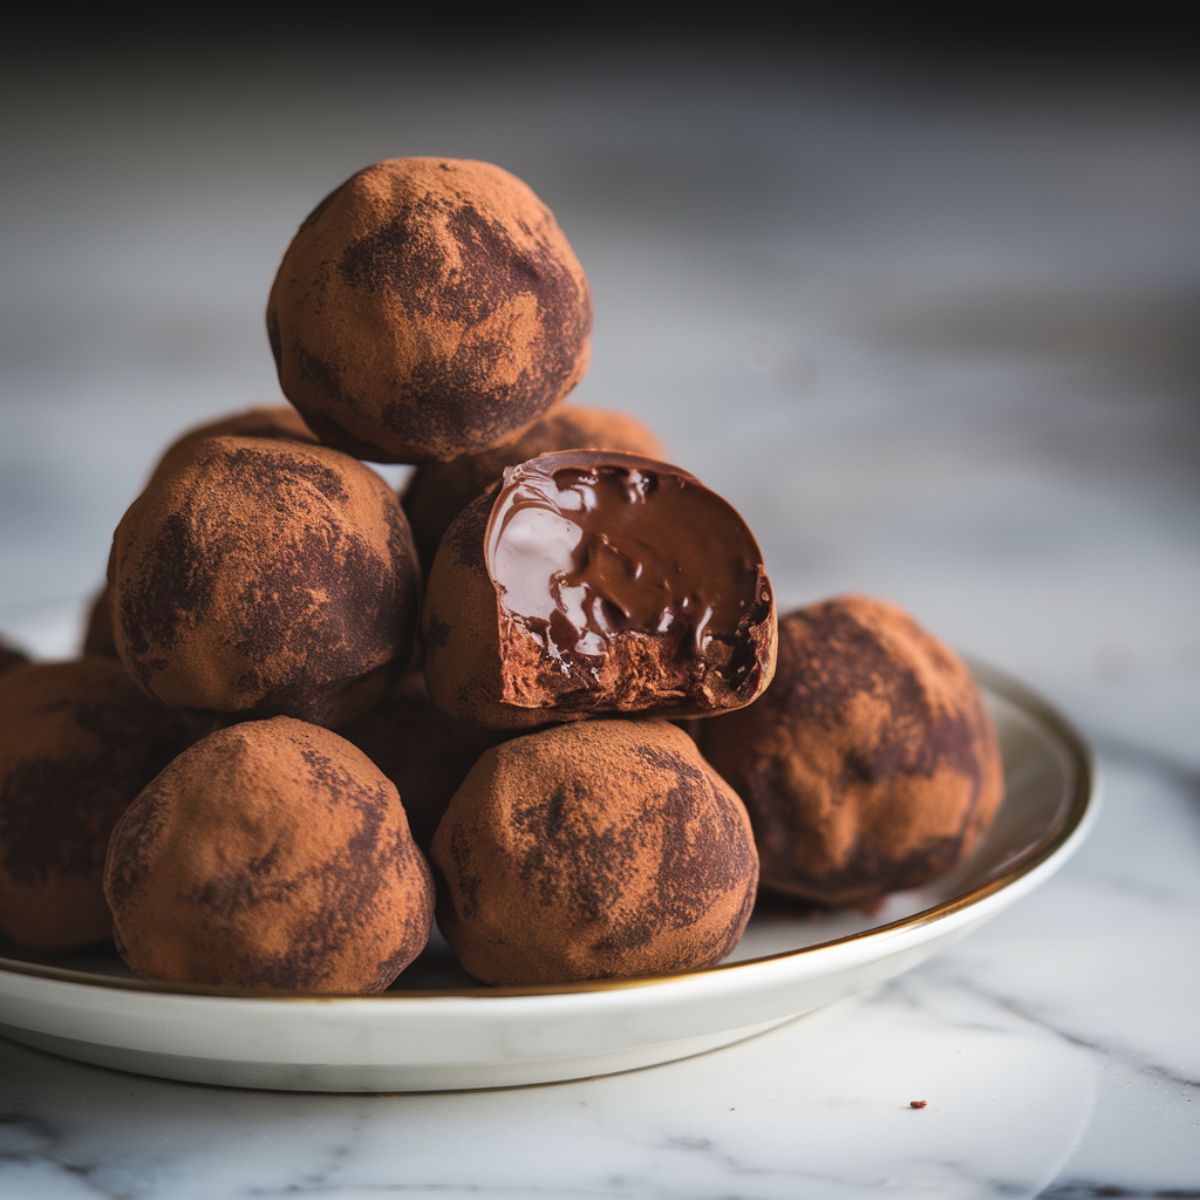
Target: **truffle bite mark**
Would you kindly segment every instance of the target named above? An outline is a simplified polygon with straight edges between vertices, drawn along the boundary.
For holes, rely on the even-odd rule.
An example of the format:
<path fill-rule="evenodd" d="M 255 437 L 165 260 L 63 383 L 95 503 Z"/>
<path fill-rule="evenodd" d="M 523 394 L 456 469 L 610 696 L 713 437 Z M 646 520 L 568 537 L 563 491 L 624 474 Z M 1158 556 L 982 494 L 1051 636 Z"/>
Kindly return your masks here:
<path fill-rule="evenodd" d="M 593 710 L 607 702 L 630 712 L 669 700 L 693 698 L 705 708 L 754 691 L 762 668 L 747 629 L 766 620 L 772 601 L 757 545 L 731 507 L 683 471 L 636 456 L 571 452 L 545 455 L 506 471 L 487 529 L 486 562 L 497 593 L 503 658 L 516 666 L 502 669 L 503 701 L 523 708 L 560 707 Z"/>
<path fill-rule="evenodd" d="M 631 452 L 656 459 L 664 458 L 665 450 L 657 437 L 636 418 L 621 412 L 570 405 L 563 405 L 544 416 L 520 436 L 484 451 L 462 456 L 447 463 L 426 463 L 416 469 L 403 493 L 402 502 L 410 522 L 423 568 L 428 571 L 443 534 L 457 515 L 472 501 L 500 479 L 505 467 L 514 466 L 546 452 L 579 449 Z"/>

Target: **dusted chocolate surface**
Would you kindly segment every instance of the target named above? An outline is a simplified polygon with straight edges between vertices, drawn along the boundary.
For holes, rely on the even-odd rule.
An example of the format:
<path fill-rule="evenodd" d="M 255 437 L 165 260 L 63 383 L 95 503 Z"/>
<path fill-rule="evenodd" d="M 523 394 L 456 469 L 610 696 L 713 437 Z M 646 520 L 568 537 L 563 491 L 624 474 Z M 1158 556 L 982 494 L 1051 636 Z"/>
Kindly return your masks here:
<path fill-rule="evenodd" d="M 747 710 L 700 724 L 697 737 L 707 758 L 741 795 L 753 820 L 765 888 L 829 904 L 863 903 L 893 891 L 921 885 L 966 857 L 995 814 L 1002 794 L 1002 768 L 995 734 L 976 685 L 964 664 L 896 605 L 859 596 L 847 596 L 793 612 L 781 619 L 779 661 L 775 680 L 759 702 Z"/>
<path fill-rule="evenodd" d="M 27 656 L 0 636 L 0 675 L 5 672 L 28 661 Z"/>
<path fill-rule="evenodd" d="M 248 438 L 214 438 L 189 442 L 169 455 L 116 530 L 111 568 L 118 651 L 134 678 L 168 705 L 229 714 L 289 714 L 328 724 L 343 722 L 379 702 L 410 657 L 420 588 L 412 537 L 395 496 L 379 476 L 349 457 L 323 447 Z"/>
<path fill-rule="evenodd" d="M 95 596 L 89 609 L 82 646 L 82 653 L 86 656 L 91 656 L 118 659 L 118 655 L 113 626 L 109 588 L 106 583 Z"/>
<path fill-rule="evenodd" d="M 665 716 L 708 715 L 749 704 L 767 685 L 775 665 L 775 614 L 771 590 L 754 537 L 733 509 L 684 470 L 634 455 L 589 450 L 546 454 L 506 471 L 502 483 L 470 505 L 450 527 L 434 562 L 425 607 L 427 681 L 434 701 L 452 716 L 499 728 L 566 720 L 598 712 L 649 712 Z"/>
<path fill-rule="evenodd" d="M 454 793 L 482 753 L 505 739 L 506 734 L 465 724 L 445 716 L 430 702 L 421 676 L 410 676 L 387 702 L 337 731 L 369 756 L 396 787 L 406 811 L 414 839 L 424 852 L 429 849 L 438 823 Z"/>
<path fill-rule="evenodd" d="M 226 414 L 187 430 L 171 443 L 163 453 L 162 459 L 181 447 L 198 440 L 222 436 L 250 437 L 296 441 L 315 445 L 319 441 L 294 407 L 284 404 L 268 406 L 259 406 Z"/>
<path fill-rule="evenodd" d="M 547 414 L 517 438 L 481 452 L 463 456 L 447 463 L 431 463 L 420 466 L 413 474 L 402 498 L 424 569 L 429 569 L 444 532 L 466 505 L 499 480 L 505 467 L 513 466 L 548 451 L 585 448 L 630 452 L 660 459 L 665 452 L 658 438 L 639 421 L 625 413 L 564 405 Z"/>
<path fill-rule="evenodd" d="M 109 938 L 111 923 L 100 885 L 105 853 L 112 828 L 131 800 L 183 744 L 174 718 L 138 689 L 118 662 L 87 658 L 73 662 L 25 665 L 0 676 L 0 937 L 25 947 L 50 950 L 69 949 Z"/>
<path fill-rule="evenodd" d="M 583 270 L 549 210 L 522 181 L 490 163 L 438 158 L 398 158 L 365 167 L 325 198 L 304 221 L 285 254 L 269 298 L 266 323 L 282 389 L 323 441 L 366 459 L 411 462 L 446 460 L 495 445 L 527 427 L 573 389 L 587 368 L 593 305 Z"/>
<path fill-rule="evenodd" d="M 188 430 L 171 443 L 156 464 L 154 471 L 176 450 L 193 442 L 216 436 L 239 436 L 289 440 L 316 444 L 316 439 L 294 408 L 287 405 L 257 407 L 228 414 Z M 83 654 L 119 658 L 112 622 L 111 603 L 106 584 L 95 597 L 89 612 L 82 649 Z"/>
<path fill-rule="evenodd" d="M 211 735 L 180 756 L 137 798 L 114 831 L 104 881 L 119 950 L 133 970 L 144 977 L 184 983 L 220 984 L 275 991 L 382 992 L 425 946 L 431 927 L 434 897 L 429 868 L 413 841 L 395 788 L 361 752 L 338 735 L 291 718 L 242 723 Z"/>
<path fill-rule="evenodd" d="M 660 721 L 599 720 L 558 727 L 512 739 L 483 755 L 454 797 L 434 839 L 433 859 L 446 884 L 439 901 L 438 924 L 467 972 L 493 984 L 551 983 L 676 972 L 710 966 L 727 956 L 740 940 L 751 911 L 759 869 L 746 811 L 734 793 L 702 759 L 693 742 L 679 729 Z"/>

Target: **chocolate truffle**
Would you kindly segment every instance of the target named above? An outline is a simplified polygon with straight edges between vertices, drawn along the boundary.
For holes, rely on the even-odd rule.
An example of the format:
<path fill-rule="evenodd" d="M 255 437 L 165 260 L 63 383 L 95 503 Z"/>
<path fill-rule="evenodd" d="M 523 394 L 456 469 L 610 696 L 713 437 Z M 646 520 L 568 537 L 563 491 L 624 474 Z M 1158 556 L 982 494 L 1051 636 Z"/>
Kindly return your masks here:
<path fill-rule="evenodd" d="M 421 675 L 408 676 L 397 691 L 385 704 L 337 731 L 369 756 L 397 788 L 406 811 L 414 839 L 423 851 L 429 850 L 436 828 L 453 794 L 484 751 L 506 739 L 507 734 L 458 722 L 442 714 L 429 699 Z"/>
<path fill-rule="evenodd" d="M 523 182 L 492 164 L 437 158 L 399 158 L 374 164 L 358 172 L 323 200 L 307 217 L 284 255 L 268 301 L 267 326 L 282 389 L 325 443 L 375 461 L 419 462 L 445 460 L 487 448 L 522 431 L 565 396 L 585 374 L 593 307 L 584 272 L 552 214 Z"/>
<path fill-rule="evenodd" d="M 590 450 L 546 454 L 505 471 L 503 481 L 470 504 L 448 529 L 434 562 L 424 609 L 427 682 L 434 702 L 452 717 L 496 728 L 517 728 L 608 712 L 651 712 L 664 717 L 703 716 L 748 705 L 764 690 L 774 670 L 776 619 L 772 593 L 755 539 L 733 508 L 684 470 L 635 455 Z"/>
<path fill-rule="evenodd" d="M 156 980 L 282 991 L 373 993 L 383 991 L 427 944 L 435 899 L 428 865 L 413 842 L 397 791 L 367 757 L 339 735 L 289 717 L 240 724 L 214 733 L 182 754 L 137 797 L 113 832 L 104 879 L 119 951 L 135 973 Z"/>
<path fill-rule="evenodd" d="M 1002 768 L 996 736 L 976 685 L 965 664 L 897 606 L 864 597 L 848 595 L 793 612 L 780 620 L 779 671 L 763 698 L 751 708 L 701 724 L 698 737 L 705 756 L 741 795 L 750 813 L 761 858 L 764 888 L 829 905 L 869 903 L 892 891 L 921 886 L 968 855 L 998 809 L 1002 792 Z"/>
<path fill-rule="evenodd" d="M 395 495 L 378 475 L 355 460 L 324 447 L 248 438 L 214 438 L 189 442 L 170 454 L 117 527 L 110 566 L 116 641 L 123 662 L 138 682 L 167 705 L 241 716 L 286 714 L 329 725 L 346 721 L 380 702 L 410 658 L 420 590 L 419 573 L 408 525 Z"/>
<path fill-rule="evenodd" d="M 454 797 L 436 835 L 432 857 L 446 884 L 439 901 L 438 923 L 463 967 L 478 979 L 494 984 L 542 984 L 687 971 L 716 964 L 738 945 L 751 911 L 758 875 L 757 858 L 746 811 L 736 795 L 703 760 L 693 742 L 680 730 L 662 721 L 596 720 L 553 728 L 510 740 L 484 754 Z"/>
<path fill-rule="evenodd" d="M 316 439 L 294 408 L 287 405 L 257 407 L 229 414 L 188 430 L 171 443 L 155 465 L 154 472 L 175 450 L 192 442 L 215 436 L 240 436 L 289 440 L 316 444 Z M 118 658 L 112 620 L 110 600 L 107 583 L 95 597 L 89 611 L 82 650 L 83 654 Z"/>
<path fill-rule="evenodd" d="M 82 647 L 82 655 L 115 659 L 119 658 L 117 651 L 113 626 L 109 588 L 106 583 L 95 596 L 89 609 Z"/>
<path fill-rule="evenodd" d="M 164 460 L 175 450 L 193 441 L 222 436 L 253 437 L 318 444 L 318 440 L 293 406 L 282 404 L 269 406 L 260 406 L 229 413 L 187 430 L 176 438 L 162 454 L 160 461 Z"/>
<path fill-rule="evenodd" d="M 463 456 L 448 463 L 423 464 L 413 474 L 402 498 L 423 568 L 428 571 L 445 530 L 465 506 L 501 478 L 504 469 L 549 451 L 572 449 L 594 449 L 629 452 L 661 459 L 664 449 L 656 436 L 636 419 L 623 413 L 565 405 L 546 415 L 517 438 L 480 453 Z"/>
<path fill-rule="evenodd" d="M 62 950 L 107 939 L 112 925 L 100 884 L 109 834 L 124 809 L 181 745 L 174 718 L 138 689 L 116 661 L 84 658 L 73 662 L 24 665 L 0 676 L 0 937 L 30 949 Z"/>
<path fill-rule="evenodd" d="M 27 656 L 0 636 L 0 674 L 27 662 Z"/>

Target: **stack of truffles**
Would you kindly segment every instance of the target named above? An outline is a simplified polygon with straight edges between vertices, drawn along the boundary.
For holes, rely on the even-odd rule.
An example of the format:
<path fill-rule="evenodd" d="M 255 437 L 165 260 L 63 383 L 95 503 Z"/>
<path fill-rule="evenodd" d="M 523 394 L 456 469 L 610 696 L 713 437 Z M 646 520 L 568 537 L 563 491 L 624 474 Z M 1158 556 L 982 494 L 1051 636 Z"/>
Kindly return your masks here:
<path fill-rule="evenodd" d="M 373 993 L 386 989 L 426 946 L 434 917 L 463 968 L 485 984 L 521 985 L 682 972 L 719 963 L 741 939 L 760 887 L 811 904 L 872 904 L 890 891 L 922 885 L 969 854 L 1002 794 L 998 746 L 975 684 L 960 660 L 895 606 L 857 596 L 828 600 L 779 618 L 757 541 L 736 511 L 685 469 L 668 464 L 658 439 L 630 415 L 561 405 L 587 368 L 593 306 L 584 272 L 551 213 L 524 183 L 488 163 L 411 157 L 363 169 L 317 204 L 287 249 L 270 294 L 266 326 L 288 407 L 246 411 L 189 432 L 169 447 L 114 533 L 106 591 L 96 601 L 79 661 L 36 665 L 0 645 L 0 937 L 27 949 L 64 950 L 113 936 L 131 970 L 150 979 L 289 992 Z M 401 498 L 363 461 L 417 464 Z"/>

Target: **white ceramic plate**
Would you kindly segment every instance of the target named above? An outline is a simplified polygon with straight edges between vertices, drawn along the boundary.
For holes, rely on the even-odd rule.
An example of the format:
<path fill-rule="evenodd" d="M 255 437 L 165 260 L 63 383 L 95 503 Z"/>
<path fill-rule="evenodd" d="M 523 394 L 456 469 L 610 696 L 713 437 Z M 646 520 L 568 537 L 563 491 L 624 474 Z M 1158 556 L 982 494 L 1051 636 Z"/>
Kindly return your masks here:
<path fill-rule="evenodd" d="M 70 1058 L 146 1074 L 229 1086 L 326 1091 L 448 1090 L 539 1083 L 614 1072 L 678 1059 L 732 1043 L 880 983 L 914 966 L 1025 895 L 1061 867 L 1082 841 L 1095 814 L 1095 773 L 1087 745 L 1066 719 L 1026 688 L 993 670 L 975 665 L 1001 736 L 1007 785 L 1000 815 L 973 859 L 927 889 L 893 896 L 878 913 L 807 914 L 780 904 L 760 905 L 734 958 L 720 967 L 678 976 L 551 988 L 484 989 L 457 972 L 444 947 L 436 943 L 383 997 L 263 998 L 220 989 L 178 988 L 134 980 L 114 957 L 0 958 L 0 1033 Z"/>

